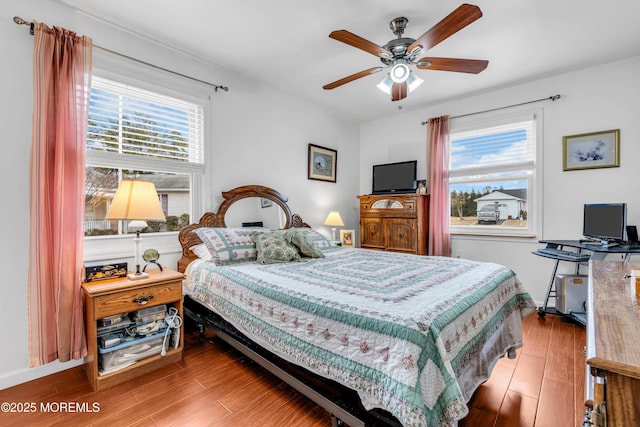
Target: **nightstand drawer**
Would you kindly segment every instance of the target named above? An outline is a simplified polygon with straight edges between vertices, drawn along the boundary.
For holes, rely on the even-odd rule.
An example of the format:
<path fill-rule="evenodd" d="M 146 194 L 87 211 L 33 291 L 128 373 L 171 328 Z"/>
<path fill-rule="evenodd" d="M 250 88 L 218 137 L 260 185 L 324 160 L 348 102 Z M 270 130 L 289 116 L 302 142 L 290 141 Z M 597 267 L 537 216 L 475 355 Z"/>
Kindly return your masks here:
<path fill-rule="evenodd" d="M 96 297 L 94 301 L 95 305 L 95 318 L 98 319 L 111 315 L 139 310 L 148 307 L 173 302 L 182 298 L 182 293 L 181 282 L 176 282 L 163 285 L 158 285 L 150 287 L 137 289 Z"/>

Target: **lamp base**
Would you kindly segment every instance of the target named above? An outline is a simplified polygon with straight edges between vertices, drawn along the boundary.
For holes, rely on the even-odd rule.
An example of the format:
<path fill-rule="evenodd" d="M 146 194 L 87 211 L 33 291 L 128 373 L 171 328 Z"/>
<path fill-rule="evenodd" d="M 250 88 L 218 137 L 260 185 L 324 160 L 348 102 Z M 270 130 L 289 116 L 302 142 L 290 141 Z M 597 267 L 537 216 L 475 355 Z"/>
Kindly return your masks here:
<path fill-rule="evenodd" d="M 129 280 L 137 280 L 146 278 L 150 277 L 148 273 L 132 273 L 127 276 Z"/>

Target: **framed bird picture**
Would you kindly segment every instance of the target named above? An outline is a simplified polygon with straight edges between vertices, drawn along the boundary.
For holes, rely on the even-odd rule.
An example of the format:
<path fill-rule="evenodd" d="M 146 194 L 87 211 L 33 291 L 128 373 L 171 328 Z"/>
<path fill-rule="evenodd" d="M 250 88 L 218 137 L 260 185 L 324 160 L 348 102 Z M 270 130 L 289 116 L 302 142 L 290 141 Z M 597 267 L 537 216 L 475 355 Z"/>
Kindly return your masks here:
<path fill-rule="evenodd" d="M 337 151 L 329 148 L 319 146 L 312 144 L 308 144 L 308 179 L 318 180 L 332 182 L 336 183 L 337 159 Z"/>

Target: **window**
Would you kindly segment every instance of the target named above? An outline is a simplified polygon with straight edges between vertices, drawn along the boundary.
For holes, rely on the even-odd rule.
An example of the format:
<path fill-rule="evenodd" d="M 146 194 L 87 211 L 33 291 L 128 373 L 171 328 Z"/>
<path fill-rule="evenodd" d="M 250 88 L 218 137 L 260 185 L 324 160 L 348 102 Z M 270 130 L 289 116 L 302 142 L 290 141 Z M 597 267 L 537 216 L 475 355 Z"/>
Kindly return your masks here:
<path fill-rule="evenodd" d="M 533 236 L 536 232 L 539 215 L 537 211 L 538 182 L 536 170 L 538 151 L 537 137 L 538 133 L 539 115 L 529 114 L 525 116 L 512 117 L 487 123 L 487 121 L 457 125 L 453 123 L 450 139 L 450 161 L 449 182 L 451 198 L 450 224 L 452 233 L 468 234 Z"/>
<path fill-rule="evenodd" d="M 148 223 L 142 232 L 176 231 L 191 222 L 192 212 L 195 201 L 193 196 L 202 185 L 204 168 L 203 142 L 204 138 L 203 105 L 194 101 L 177 98 L 94 76 L 91 89 L 87 135 L 85 227 L 85 236 L 123 234 L 130 232 L 130 225 L 120 221 L 104 221 L 110 202 L 121 179 L 142 179 L 151 181 L 155 184 L 167 221 L 162 223 Z"/>

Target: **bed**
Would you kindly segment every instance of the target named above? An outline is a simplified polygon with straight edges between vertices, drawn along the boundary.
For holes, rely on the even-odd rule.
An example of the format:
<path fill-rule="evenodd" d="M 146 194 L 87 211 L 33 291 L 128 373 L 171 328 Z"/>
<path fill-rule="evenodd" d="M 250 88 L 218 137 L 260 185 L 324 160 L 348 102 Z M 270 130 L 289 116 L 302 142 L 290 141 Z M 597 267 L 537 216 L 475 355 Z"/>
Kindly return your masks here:
<path fill-rule="evenodd" d="M 444 257 L 431 257 L 334 246 L 290 211 L 286 197 L 267 187 L 252 185 L 225 192 L 217 213 L 206 213 L 198 223 L 184 228 L 178 236 L 184 252 L 177 266 L 185 273 L 185 315 L 200 325 L 212 327 L 219 336 L 328 410 L 335 425 L 453 426 L 468 413 L 467 403 L 478 386 L 488 378 L 496 362 L 505 355 L 512 357 L 522 344 L 521 319 L 535 310 L 535 305 L 515 274 L 501 265 Z M 228 211 L 232 205 L 247 197 L 268 200 L 280 207 L 281 229 L 228 227 Z"/>

